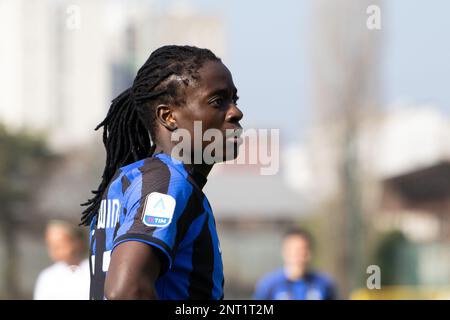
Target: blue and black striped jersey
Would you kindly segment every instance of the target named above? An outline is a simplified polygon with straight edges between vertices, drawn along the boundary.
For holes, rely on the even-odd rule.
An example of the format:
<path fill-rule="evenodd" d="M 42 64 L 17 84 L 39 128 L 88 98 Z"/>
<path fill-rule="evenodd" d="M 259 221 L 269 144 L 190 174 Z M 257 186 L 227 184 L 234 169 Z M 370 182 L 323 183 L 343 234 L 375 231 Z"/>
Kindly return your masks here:
<path fill-rule="evenodd" d="M 90 295 L 91 299 L 104 299 L 104 284 L 109 265 L 111 253 L 118 244 L 127 241 L 139 241 L 154 247 L 161 258 L 161 272 L 155 286 L 159 299 L 223 299 L 223 273 L 221 253 L 214 217 L 209 202 L 202 191 L 206 178 L 191 171 L 182 163 L 163 153 L 159 153 L 149 158 L 128 165 L 119 169 L 104 194 L 98 215 L 92 220 L 90 243 L 91 286 Z"/>

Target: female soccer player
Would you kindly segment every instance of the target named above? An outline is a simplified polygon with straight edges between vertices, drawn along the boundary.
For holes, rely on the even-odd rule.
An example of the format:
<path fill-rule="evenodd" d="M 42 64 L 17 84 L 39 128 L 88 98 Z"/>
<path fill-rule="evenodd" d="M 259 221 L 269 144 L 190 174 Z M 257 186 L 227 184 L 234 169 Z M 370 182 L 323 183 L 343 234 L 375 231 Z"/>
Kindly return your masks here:
<path fill-rule="evenodd" d="M 217 129 L 224 133 L 242 128 L 239 123 L 243 115 L 236 105 L 238 97 L 230 72 L 221 61 L 210 50 L 187 46 L 171 46 L 162 47 L 154 51 L 138 72 L 132 86 L 114 99 L 106 117 L 96 129 L 103 127 L 103 140 L 106 150 L 106 163 L 101 183 L 93 198 L 83 205 L 89 206 L 83 213 L 81 223 L 91 227 L 90 256 L 91 280 L 90 298 L 98 299 L 223 299 L 223 275 L 221 253 L 213 214 L 208 201 L 202 190 L 212 165 L 204 162 L 190 164 L 182 159 L 193 158 L 195 148 L 185 150 L 181 158 L 171 154 L 177 142 L 171 136 L 182 129 L 189 132 L 195 147 L 194 136 L 194 121 L 200 121 L 203 132 L 209 129 Z M 235 136 L 231 140 L 224 135 L 224 150 L 230 143 L 235 146 L 231 158 L 236 158 L 239 141 Z M 200 145 L 200 152 L 207 146 L 203 141 Z"/>

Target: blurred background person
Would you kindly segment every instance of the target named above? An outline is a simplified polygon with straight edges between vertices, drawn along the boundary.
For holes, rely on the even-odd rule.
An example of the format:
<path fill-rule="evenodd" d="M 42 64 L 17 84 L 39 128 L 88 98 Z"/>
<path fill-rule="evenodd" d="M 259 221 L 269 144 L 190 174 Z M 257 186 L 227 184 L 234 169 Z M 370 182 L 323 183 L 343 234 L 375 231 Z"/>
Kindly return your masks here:
<path fill-rule="evenodd" d="M 89 288 L 90 284 L 89 271 L 89 264 L 88 260 L 84 258 L 86 246 L 82 229 L 77 226 L 61 220 L 54 220 L 49 222 L 46 229 L 45 238 L 49 255 L 54 264 L 45 269 L 39 274 L 34 291 L 34 300 L 85 300 L 89 299 Z"/>
<path fill-rule="evenodd" d="M 306 231 L 299 229 L 291 229 L 284 236 L 282 247 L 282 256 L 284 264 L 283 268 L 274 271 L 264 276 L 258 283 L 254 294 L 254 298 L 260 300 L 329 300 L 336 299 L 336 289 L 333 280 L 325 275 L 311 270 L 310 263 L 312 256 L 312 238 Z"/>

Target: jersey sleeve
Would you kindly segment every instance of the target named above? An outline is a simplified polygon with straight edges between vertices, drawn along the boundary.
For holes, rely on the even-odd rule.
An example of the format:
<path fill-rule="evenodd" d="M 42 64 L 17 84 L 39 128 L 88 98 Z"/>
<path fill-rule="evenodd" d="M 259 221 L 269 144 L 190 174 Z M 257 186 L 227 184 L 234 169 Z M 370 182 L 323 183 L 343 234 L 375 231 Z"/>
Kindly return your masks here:
<path fill-rule="evenodd" d="M 187 205 L 192 192 L 192 186 L 183 177 L 170 174 L 161 174 L 160 170 L 143 173 L 142 179 L 137 179 L 136 183 L 132 184 L 125 195 L 125 199 L 120 226 L 114 238 L 113 249 L 121 243 L 128 241 L 136 241 L 145 243 L 157 249 L 156 252 L 161 260 L 161 275 L 171 267 L 174 256 L 174 250 L 177 240 L 182 237 L 186 226 L 181 226 L 180 219 L 186 210 Z"/>

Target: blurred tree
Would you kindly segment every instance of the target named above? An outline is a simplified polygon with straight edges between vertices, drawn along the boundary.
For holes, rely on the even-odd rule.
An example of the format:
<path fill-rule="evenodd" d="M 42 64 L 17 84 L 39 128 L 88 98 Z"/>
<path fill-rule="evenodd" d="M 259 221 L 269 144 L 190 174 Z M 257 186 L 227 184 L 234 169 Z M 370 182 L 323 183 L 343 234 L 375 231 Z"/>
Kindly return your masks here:
<path fill-rule="evenodd" d="M 35 136 L 25 131 L 13 132 L 6 129 L 4 125 L 0 124 L 0 233 L 1 241 L 5 248 L 5 254 L 3 266 L 3 274 L 5 286 L 6 298 L 13 298 L 20 297 L 20 290 L 18 274 L 18 248 L 16 236 L 18 227 L 20 222 L 33 216 L 32 199 L 33 191 L 39 188 L 39 182 L 44 178 L 49 167 L 50 162 L 53 158 L 51 153 L 42 137 Z"/>
<path fill-rule="evenodd" d="M 314 1 L 315 19 L 313 25 L 315 35 L 311 40 L 313 74 L 312 79 L 312 98 L 315 122 L 328 155 L 328 160 L 335 173 L 337 204 L 329 219 L 330 237 L 329 241 L 333 246 L 334 263 L 343 298 L 347 297 L 352 290 L 360 286 L 366 269 L 364 262 L 367 249 L 367 240 L 370 230 L 366 221 L 368 204 L 363 201 L 368 196 L 367 186 L 371 179 L 367 172 L 363 172 L 360 139 L 364 129 L 364 122 L 377 114 L 380 103 L 379 77 L 378 73 L 380 57 L 380 33 L 374 32 L 366 27 L 367 7 L 374 4 L 379 5 L 382 0 L 364 0 L 360 1 L 348 0 L 337 1 L 329 0 Z"/>
<path fill-rule="evenodd" d="M 417 247 L 407 239 L 401 231 L 392 231 L 383 235 L 378 245 L 375 255 L 376 264 L 381 268 L 381 285 L 414 285 L 418 284 L 417 255 Z"/>

